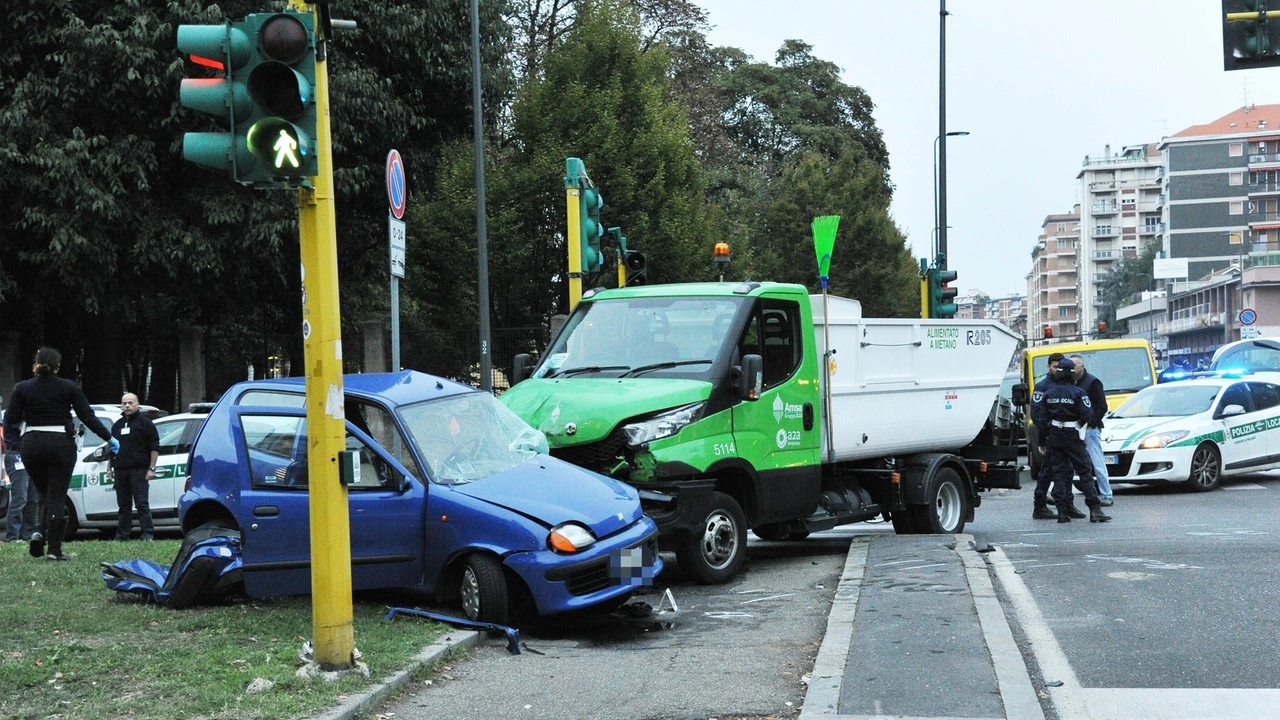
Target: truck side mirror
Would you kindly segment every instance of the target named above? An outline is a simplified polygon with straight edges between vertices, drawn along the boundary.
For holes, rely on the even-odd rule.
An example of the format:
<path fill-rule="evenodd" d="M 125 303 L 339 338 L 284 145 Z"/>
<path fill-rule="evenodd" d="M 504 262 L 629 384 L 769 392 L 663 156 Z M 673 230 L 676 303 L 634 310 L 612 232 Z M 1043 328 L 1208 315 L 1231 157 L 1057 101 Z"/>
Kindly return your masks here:
<path fill-rule="evenodd" d="M 531 355 L 527 353 L 515 354 L 513 361 L 513 374 L 511 380 L 511 386 L 531 377 L 533 366 Z"/>
<path fill-rule="evenodd" d="M 741 398 L 753 401 L 759 399 L 762 389 L 763 364 L 762 357 L 756 354 L 748 354 L 743 356 L 741 365 L 734 368 L 733 388 L 736 395 Z"/>
<path fill-rule="evenodd" d="M 1017 383 L 1012 386 L 1011 391 L 1011 399 L 1013 404 L 1020 407 L 1026 406 L 1029 401 L 1028 385 L 1024 383 Z"/>

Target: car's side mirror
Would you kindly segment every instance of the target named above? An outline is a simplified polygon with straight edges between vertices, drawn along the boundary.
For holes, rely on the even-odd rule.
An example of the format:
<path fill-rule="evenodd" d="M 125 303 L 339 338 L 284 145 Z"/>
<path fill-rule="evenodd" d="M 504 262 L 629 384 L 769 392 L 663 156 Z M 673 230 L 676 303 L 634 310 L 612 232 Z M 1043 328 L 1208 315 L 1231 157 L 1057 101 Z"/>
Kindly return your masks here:
<path fill-rule="evenodd" d="M 762 356 L 755 354 L 748 354 L 743 356 L 741 365 L 733 368 L 733 390 L 738 397 L 753 401 L 759 399 L 762 391 L 763 377 L 763 365 Z"/>
<path fill-rule="evenodd" d="M 1020 407 L 1028 405 L 1029 399 L 1029 389 L 1027 383 L 1017 383 L 1012 386 L 1011 391 L 1011 399 L 1013 404 Z"/>
<path fill-rule="evenodd" d="M 412 483 L 407 475 L 402 475 L 397 490 L 401 493 L 408 493 L 412 488 Z"/>
<path fill-rule="evenodd" d="M 511 385 L 514 385 L 530 377 L 534 366 L 531 355 L 527 353 L 515 354 L 513 361 L 513 375 L 511 379 Z"/>
<path fill-rule="evenodd" d="M 87 456 L 85 458 L 85 462 L 100 462 L 109 459 L 108 445 L 102 445 L 97 448 Z"/>
<path fill-rule="evenodd" d="M 1226 406 L 1219 412 L 1218 417 L 1221 418 L 1231 417 L 1245 414 L 1246 410 L 1243 406 L 1236 404 L 1231 404 Z"/>

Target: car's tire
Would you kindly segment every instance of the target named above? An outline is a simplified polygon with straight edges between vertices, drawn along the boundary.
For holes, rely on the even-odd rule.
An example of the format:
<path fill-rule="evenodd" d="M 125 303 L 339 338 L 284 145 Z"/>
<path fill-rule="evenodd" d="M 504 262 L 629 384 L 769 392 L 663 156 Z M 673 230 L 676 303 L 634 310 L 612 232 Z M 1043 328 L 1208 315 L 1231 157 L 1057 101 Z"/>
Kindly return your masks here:
<path fill-rule="evenodd" d="M 929 501 L 927 505 L 910 507 L 914 522 L 918 533 L 929 534 L 951 534 L 963 532 L 969 510 L 969 501 L 965 486 L 958 473 L 950 467 L 944 467 L 935 472 L 929 479 L 925 494 Z"/>
<path fill-rule="evenodd" d="M 75 508 L 70 499 L 66 499 L 66 522 L 64 534 L 64 542 L 69 541 L 74 539 L 79 530 L 79 523 Z"/>
<path fill-rule="evenodd" d="M 482 553 L 472 553 L 466 560 L 463 566 L 459 596 L 465 615 L 470 620 L 504 625 L 508 624 L 510 613 L 509 596 L 506 580 L 502 566 L 496 558 Z"/>
<path fill-rule="evenodd" d="M 173 609 L 183 609 L 193 606 L 200 598 L 201 592 L 215 571 L 215 562 L 212 558 L 204 557 L 199 557 L 191 560 L 181 578 L 168 598 L 167 606 Z"/>
<path fill-rule="evenodd" d="M 745 515 L 737 501 L 726 493 L 712 492 L 709 508 L 690 538 L 677 551 L 677 560 L 683 575 L 702 584 L 720 584 L 728 581 L 736 575 L 745 561 L 747 540 Z"/>
<path fill-rule="evenodd" d="M 795 541 L 802 540 L 808 537 L 810 533 L 795 521 L 768 523 L 752 529 L 753 533 L 762 539 L 770 541 Z"/>
<path fill-rule="evenodd" d="M 1205 442 L 1196 448 L 1191 461 L 1191 467 L 1186 488 L 1192 492 L 1206 492 L 1219 488 L 1221 480 L 1221 456 L 1216 446 L 1211 443 Z"/>

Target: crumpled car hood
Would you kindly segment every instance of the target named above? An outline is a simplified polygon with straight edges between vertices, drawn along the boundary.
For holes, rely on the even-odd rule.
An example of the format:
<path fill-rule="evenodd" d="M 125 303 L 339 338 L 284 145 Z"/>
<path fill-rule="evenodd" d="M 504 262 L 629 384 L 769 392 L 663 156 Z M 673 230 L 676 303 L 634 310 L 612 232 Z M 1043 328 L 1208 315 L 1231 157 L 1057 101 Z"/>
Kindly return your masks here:
<path fill-rule="evenodd" d="M 453 491 L 505 508 L 551 527 L 570 521 L 577 522 L 591 529 L 598 538 L 607 536 L 636 522 L 642 515 L 636 490 L 625 484 L 545 455 L 540 455 L 524 464 L 490 477 L 469 483 L 452 486 Z"/>

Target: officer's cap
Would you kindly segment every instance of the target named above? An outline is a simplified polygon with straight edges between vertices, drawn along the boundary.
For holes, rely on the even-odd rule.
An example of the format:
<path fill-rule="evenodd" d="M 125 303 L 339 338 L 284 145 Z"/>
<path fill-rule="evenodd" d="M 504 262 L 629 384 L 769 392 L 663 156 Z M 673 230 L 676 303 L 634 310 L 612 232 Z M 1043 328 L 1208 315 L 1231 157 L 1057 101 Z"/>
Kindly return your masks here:
<path fill-rule="evenodd" d="M 1073 362 L 1068 358 L 1064 358 L 1060 360 L 1057 367 L 1059 371 L 1073 371 L 1075 366 Z"/>

